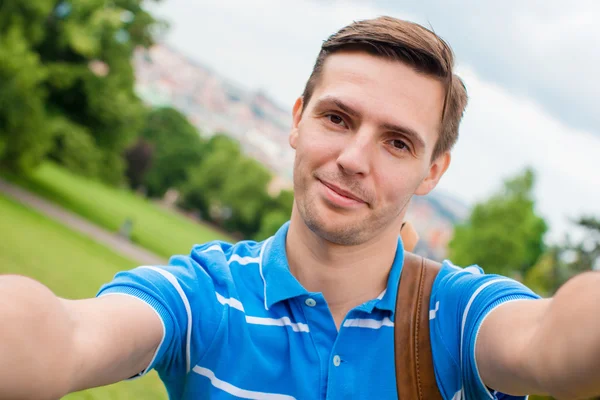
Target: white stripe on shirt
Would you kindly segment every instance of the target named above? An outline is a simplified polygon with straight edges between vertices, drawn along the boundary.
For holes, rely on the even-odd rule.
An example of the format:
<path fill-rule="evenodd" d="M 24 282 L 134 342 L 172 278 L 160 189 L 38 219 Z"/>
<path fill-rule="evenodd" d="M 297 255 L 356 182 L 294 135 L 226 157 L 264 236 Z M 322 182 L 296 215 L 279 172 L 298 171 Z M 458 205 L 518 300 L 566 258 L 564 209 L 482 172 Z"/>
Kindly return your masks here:
<path fill-rule="evenodd" d="M 343 324 L 343 327 L 363 328 L 378 329 L 382 327 L 393 327 L 394 323 L 386 316 L 383 320 L 367 319 L 346 319 Z"/>
<path fill-rule="evenodd" d="M 309 332 L 309 328 L 307 324 L 303 323 L 296 323 L 291 321 L 290 318 L 286 316 L 278 319 L 273 318 L 250 316 L 245 315 L 246 323 L 257 325 L 274 326 L 290 326 L 294 332 Z M 226 298 L 218 293 L 215 292 L 217 298 L 220 303 L 224 305 L 228 305 L 233 308 L 245 313 L 243 305 L 240 301 L 234 298 Z"/>
<path fill-rule="evenodd" d="M 485 283 L 478 287 L 472 295 L 467 304 L 464 311 L 462 321 L 461 327 L 460 346 L 460 356 L 461 370 L 463 367 L 463 351 L 464 331 L 468 313 L 470 309 L 472 304 L 477 296 L 481 293 L 481 291 L 492 284 L 499 282 L 506 281 L 511 281 L 507 278 L 500 278 L 498 279 L 491 280 Z M 487 393 L 489 398 L 494 399 L 488 391 Z"/>
<path fill-rule="evenodd" d="M 290 326 L 294 332 L 309 332 L 309 328 L 307 324 L 303 323 L 295 323 L 291 321 L 289 317 L 282 317 L 277 319 L 271 318 L 250 316 L 246 316 L 246 321 L 251 324 L 259 325 L 276 326 Z"/>
<path fill-rule="evenodd" d="M 228 265 L 234 262 L 240 263 L 238 264 L 245 265 L 255 263 L 260 263 L 260 257 L 243 256 L 243 257 L 236 254 L 232 254 L 228 261 Z M 201 251 L 203 253 L 213 251 L 217 251 L 223 254 L 225 254 L 221 246 L 215 244 Z"/>
<path fill-rule="evenodd" d="M 254 263 L 259 263 L 261 258 L 257 257 L 253 257 L 247 256 L 241 257 L 237 254 L 233 254 L 228 261 L 228 264 L 235 262 L 239 263 L 241 265 L 246 265 Z"/>
<path fill-rule="evenodd" d="M 224 305 L 226 304 L 240 311 L 245 312 L 244 308 L 241 302 L 238 300 L 234 298 L 226 298 L 221 295 L 220 294 L 215 292 L 217 298 L 220 303 Z"/>
<path fill-rule="evenodd" d="M 203 253 L 211 251 L 217 251 L 223 253 L 224 253 L 223 250 L 220 245 L 216 244 L 213 245 L 201 251 Z"/>
<path fill-rule="evenodd" d="M 189 302 L 185 293 L 181 287 L 177 279 L 174 275 L 167 271 L 153 266 L 141 266 L 139 268 L 152 270 L 160 274 L 167 279 L 176 290 L 181 298 L 185 308 L 187 315 L 187 324 L 186 347 L 186 372 L 190 372 L 190 347 L 191 339 L 192 319 L 191 308 Z"/>
<path fill-rule="evenodd" d="M 196 365 L 193 369 L 194 372 L 200 375 L 208 378 L 213 386 L 225 392 L 240 398 L 248 399 L 267 400 L 295 400 L 294 396 L 272 393 L 253 391 L 242 389 L 222 380 L 218 379 L 215 375 L 213 371 Z"/>
<path fill-rule="evenodd" d="M 264 304 L 265 310 L 269 311 L 267 304 L 266 282 L 264 277 L 263 270 L 263 260 L 265 249 L 269 243 L 270 243 L 273 238 L 274 237 L 270 237 L 270 238 L 266 240 L 261 248 L 259 256 L 259 269 L 260 275 L 263 281 L 264 291 Z"/>

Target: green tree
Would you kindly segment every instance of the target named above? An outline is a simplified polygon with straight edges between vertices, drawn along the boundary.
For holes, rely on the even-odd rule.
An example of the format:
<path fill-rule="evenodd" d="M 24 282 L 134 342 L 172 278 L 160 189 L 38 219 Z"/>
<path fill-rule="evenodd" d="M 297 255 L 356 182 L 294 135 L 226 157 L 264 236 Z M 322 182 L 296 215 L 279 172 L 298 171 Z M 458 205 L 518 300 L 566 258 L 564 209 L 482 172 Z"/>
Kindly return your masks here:
<path fill-rule="evenodd" d="M 544 296 L 551 296 L 569 279 L 580 273 L 600 268 L 600 220 L 593 217 L 581 217 L 573 223 L 582 230 L 582 238 L 576 243 L 572 243 L 570 236 L 566 236 L 563 244 L 550 246 L 545 253 L 541 256 L 535 266 L 531 268 L 525 276 L 524 283 L 538 293 Z"/>
<path fill-rule="evenodd" d="M 293 191 L 289 190 L 283 190 L 274 198 L 269 200 L 266 207 L 260 223 L 260 228 L 254 237 L 255 240 L 260 241 L 272 236 L 282 225 L 290 219 L 293 205 L 294 197 Z"/>
<path fill-rule="evenodd" d="M 588 216 L 586 217 L 582 217 L 576 221 L 577 225 L 585 230 L 585 237 L 577 244 L 568 248 L 576 253 L 573 261 L 574 273 L 587 271 L 593 269 L 600 269 L 600 219 Z"/>
<path fill-rule="evenodd" d="M 98 156 L 103 167 L 98 176 L 107 181 L 117 184 L 121 179 L 124 165 L 121 158 L 122 152 L 137 133 L 142 120 L 143 106 L 134 92 L 134 76 L 131 59 L 135 47 L 151 45 L 157 28 L 162 27 L 142 6 L 144 0 L 88 0 L 84 1 L 50 0 L 27 1 L 5 0 L 0 5 L 0 142 L 2 163 L 6 166 L 22 171 L 35 167 L 54 146 L 60 147 L 52 151 L 55 158 L 73 168 L 81 167 L 77 172 L 89 175 L 94 166 L 71 162 L 79 156 L 73 153 L 83 144 L 88 147 L 92 143 L 98 150 Z"/>
<path fill-rule="evenodd" d="M 210 138 L 206 146 L 206 156 L 199 165 L 192 168 L 189 172 L 190 180 L 183 185 L 179 204 L 184 208 L 198 211 L 203 219 L 210 221 L 221 226 L 228 231 L 248 238 L 256 236 L 261 227 L 261 222 L 266 211 L 280 210 L 278 202 L 284 203 L 292 197 L 281 194 L 277 199 L 272 199 L 268 194 L 267 189 L 272 177 L 271 173 L 261 164 L 255 160 L 243 155 L 238 142 L 222 134 L 217 134 Z M 291 210 L 291 206 L 281 207 L 283 215 L 288 215 Z"/>
<path fill-rule="evenodd" d="M 526 169 L 524 173 L 514 178 L 505 181 L 503 190 L 481 203 L 475 205 L 468 220 L 455 228 L 454 236 L 449 245 L 450 249 L 449 256 L 458 265 L 469 265 L 476 264 L 484 267 L 487 272 L 519 277 L 526 273 L 537 261 L 544 250 L 544 235 L 547 230 L 547 226 L 544 220 L 535 211 L 535 205 L 532 192 L 535 179 L 534 172 L 530 169 Z"/>
<path fill-rule="evenodd" d="M 223 207 L 221 199 L 224 184 L 231 172 L 231 168 L 242 155 L 238 142 L 223 134 L 218 134 L 211 137 L 206 145 L 206 155 L 198 165 L 192 166 L 188 172 L 189 180 L 182 186 L 179 205 L 185 209 L 198 211 L 202 219 L 220 224 L 227 216 L 227 212 Z"/>
<path fill-rule="evenodd" d="M 280 191 L 278 195 L 275 197 L 274 202 L 273 208 L 279 209 L 285 214 L 287 219 L 290 218 L 293 206 L 294 198 L 294 194 L 292 190 L 285 189 Z"/>
<path fill-rule="evenodd" d="M 257 161 L 248 157 L 240 157 L 231 167 L 224 183 L 220 198 L 222 205 L 231 211 L 231 215 L 225 219 L 224 225 L 227 230 L 234 232 L 239 231 L 246 237 L 251 237 L 257 233 L 260 227 L 260 223 L 269 201 L 269 196 L 267 191 L 268 185 L 272 178 L 271 173 L 261 164 Z"/>
<path fill-rule="evenodd" d="M 152 164 L 152 159 L 154 151 L 154 147 L 143 139 L 139 138 L 135 145 L 129 148 L 125 153 L 125 157 L 127 168 L 125 173 L 129 184 L 132 189 L 136 190 L 143 185 L 146 173 Z"/>
<path fill-rule="evenodd" d="M 263 216 L 261 220 L 260 227 L 259 231 L 254 236 L 254 240 L 261 241 L 266 239 L 275 234 L 282 225 L 289 220 L 289 216 L 286 213 L 279 209 L 273 210 L 268 210 Z"/>
<path fill-rule="evenodd" d="M 54 146 L 49 155 L 50 158 L 61 163 L 71 171 L 75 171 L 82 175 L 95 178 L 100 176 L 102 168 L 102 164 L 104 155 L 96 145 L 93 137 L 87 129 L 79 124 L 75 124 L 66 118 L 60 115 L 55 115 L 51 120 L 50 129 L 54 138 Z"/>
<path fill-rule="evenodd" d="M 0 161 L 3 166 L 11 169 L 16 172 L 29 171 L 39 164 L 52 145 L 51 129 L 46 125 L 45 99 L 46 93 L 43 83 L 47 76 L 47 71 L 41 63 L 39 55 L 32 51 L 24 33 L 24 28 L 19 24 L 14 23 L 7 27 L 7 13 L 10 9 L 6 3 L 0 5 Z"/>
<path fill-rule="evenodd" d="M 205 145 L 198 131 L 187 119 L 184 115 L 175 109 L 170 107 L 156 109 L 149 112 L 146 118 L 145 123 L 140 135 L 143 139 L 153 147 L 154 151 L 152 158 L 152 164 L 144 178 L 144 185 L 149 196 L 154 197 L 162 197 L 168 189 L 178 187 L 188 180 L 188 174 L 190 169 L 201 162 Z"/>

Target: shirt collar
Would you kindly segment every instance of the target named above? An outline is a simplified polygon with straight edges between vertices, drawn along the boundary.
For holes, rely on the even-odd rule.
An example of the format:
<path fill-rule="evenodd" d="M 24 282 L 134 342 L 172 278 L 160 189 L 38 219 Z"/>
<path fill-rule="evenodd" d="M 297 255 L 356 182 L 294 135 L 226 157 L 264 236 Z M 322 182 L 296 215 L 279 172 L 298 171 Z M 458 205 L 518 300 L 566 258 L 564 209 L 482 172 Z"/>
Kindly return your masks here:
<path fill-rule="evenodd" d="M 264 242 L 260 262 L 260 270 L 264 286 L 265 308 L 269 310 L 274 303 L 302 295 L 308 295 L 309 293 L 290 272 L 286 250 L 286 239 L 290 222 L 288 221 L 278 230 L 274 236 Z M 388 278 L 387 287 L 381 298 L 372 300 L 359 307 L 370 313 L 373 308 L 390 311 L 393 320 L 395 310 L 397 291 L 404 259 L 403 243 L 399 235 L 398 239 L 395 257 Z"/>
<path fill-rule="evenodd" d="M 383 310 L 391 311 L 391 320 L 394 321 L 396 303 L 397 293 L 399 283 L 404 262 L 404 247 L 400 236 L 398 236 L 397 246 L 395 256 L 388 278 L 387 287 L 381 299 L 374 304 L 374 307 Z"/>
<path fill-rule="evenodd" d="M 289 220 L 279 229 L 273 237 L 264 242 L 260 264 L 261 275 L 263 279 L 264 289 L 264 303 L 267 310 L 274 304 L 281 301 L 309 293 L 297 280 L 290 272 L 286 251 L 286 239 L 289 226 Z"/>

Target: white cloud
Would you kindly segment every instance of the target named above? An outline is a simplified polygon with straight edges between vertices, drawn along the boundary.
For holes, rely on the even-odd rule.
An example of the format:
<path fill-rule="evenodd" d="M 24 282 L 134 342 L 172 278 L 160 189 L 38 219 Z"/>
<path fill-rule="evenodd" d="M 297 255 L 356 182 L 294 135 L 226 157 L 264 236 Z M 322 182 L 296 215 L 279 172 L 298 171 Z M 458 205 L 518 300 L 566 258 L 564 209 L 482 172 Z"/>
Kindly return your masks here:
<path fill-rule="evenodd" d="M 596 109 L 597 100 L 600 95 L 600 81 L 597 77 L 597 70 L 600 63 L 600 25 L 596 22 L 600 11 L 600 2 L 593 0 L 575 0 L 567 2 L 560 0 L 504 0 L 500 2 L 483 2 L 479 0 L 408 2 L 385 0 L 371 0 L 392 13 L 407 11 L 413 13 L 421 23 L 431 24 L 438 32 L 452 44 L 460 60 L 468 62 L 481 77 L 494 81 L 537 100 L 541 106 L 570 125 L 597 131 L 600 127 L 600 114 Z"/>
<path fill-rule="evenodd" d="M 532 166 L 538 174 L 536 193 L 538 208 L 543 215 L 549 218 L 554 238 L 569 230 L 568 217 L 577 217 L 585 213 L 600 214 L 600 178 L 595 167 L 600 153 L 600 140 L 593 134 L 568 127 L 546 112 L 537 104 L 528 98 L 516 96 L 500 86 L 482 80 L 469 68 L 459 68 L 459 72 L 466 82 L 470 96 L 470 102 L 461 127 L 461 136 L 453 154 L 453 164 L 440 184 L 440 188 L 471 201 L 479 200 L 500 187 L 501 180 L 522 171 L 525 166 Z"/>
<path fill-rule="evenodd" d="M 185 52 L 214 67 L 217 72 L 252 89 L 262 88 L 289 109 L 300 94 L 311 71 L 322 41 L 337 30 L 357 19 L 370 18 L 385 14 L 385 10 L 365 4 L 348 3 L 339 1 L 315 2 L 263 0 L 249 1 L 239 0 L 211 1 L 169 0 L 156 8 L 158 15 L 172 22 L 172 26 L 168 35 L 168 42 Z"/>

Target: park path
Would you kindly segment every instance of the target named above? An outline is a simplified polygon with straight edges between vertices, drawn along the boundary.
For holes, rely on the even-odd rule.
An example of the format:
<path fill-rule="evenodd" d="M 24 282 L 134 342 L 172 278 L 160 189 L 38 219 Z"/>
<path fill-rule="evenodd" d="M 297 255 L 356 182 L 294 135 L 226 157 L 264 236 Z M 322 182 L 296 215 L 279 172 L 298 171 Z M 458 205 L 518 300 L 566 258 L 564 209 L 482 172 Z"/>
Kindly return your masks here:
<path fill-rule="evenodd" d="M 77 231 L 82 233 L 118 253 L 126 257 L 142 264 L 157 265 L 165 264 L 166 260 L 159 256 L 147 250 L 128 241 L 117 234 L 100 227 L 57 205 L 46 200 L 35 194 L 21 188 L 0 178 L 0 193 L 1 193 Z"/>

